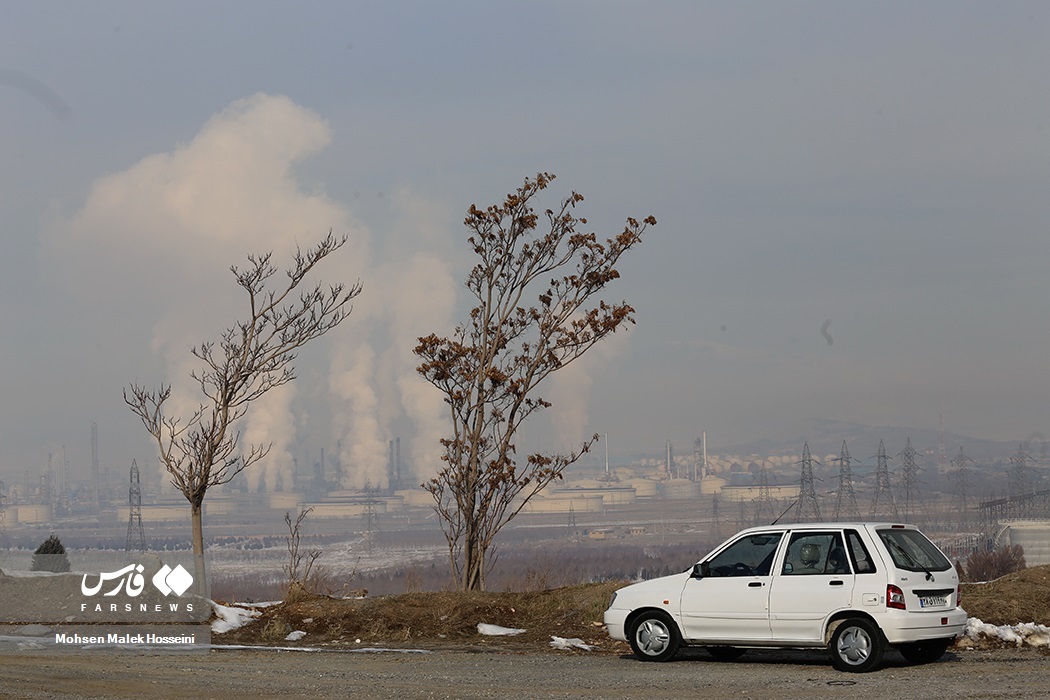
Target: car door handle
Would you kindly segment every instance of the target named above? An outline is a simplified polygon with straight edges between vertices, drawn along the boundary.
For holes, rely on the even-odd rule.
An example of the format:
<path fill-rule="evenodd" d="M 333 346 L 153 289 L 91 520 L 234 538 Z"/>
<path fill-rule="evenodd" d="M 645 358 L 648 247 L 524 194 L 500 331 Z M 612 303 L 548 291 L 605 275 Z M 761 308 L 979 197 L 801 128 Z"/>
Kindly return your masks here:
<path fill-rule="evenodd" d="M 829 585 L 834 586 L 842 586 L 844 581 L 840 580 L 833 580 L 829 582 Z"/>
<path fill-rule="evenodd" d="M 761 587 L 764 585 L 763 582 L 755 581 L 751 582 L 749 582 L 748 587 Z"/>

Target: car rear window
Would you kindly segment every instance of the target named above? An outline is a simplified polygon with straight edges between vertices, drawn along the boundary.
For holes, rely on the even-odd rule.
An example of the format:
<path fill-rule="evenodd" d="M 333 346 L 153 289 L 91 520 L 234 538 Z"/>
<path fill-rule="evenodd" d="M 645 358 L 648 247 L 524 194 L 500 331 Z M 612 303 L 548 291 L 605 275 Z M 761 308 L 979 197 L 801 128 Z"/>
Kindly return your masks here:
<path fill-rule="evenodd" d="M 903 529 L 882 529 L 877 531 L 878 535 L 884 544 L 895 565 L 899 569 L 918 572 L 939 571 L 944 571 L 950 568 L 951 564 L 930 540 L 917 530 Z"/>

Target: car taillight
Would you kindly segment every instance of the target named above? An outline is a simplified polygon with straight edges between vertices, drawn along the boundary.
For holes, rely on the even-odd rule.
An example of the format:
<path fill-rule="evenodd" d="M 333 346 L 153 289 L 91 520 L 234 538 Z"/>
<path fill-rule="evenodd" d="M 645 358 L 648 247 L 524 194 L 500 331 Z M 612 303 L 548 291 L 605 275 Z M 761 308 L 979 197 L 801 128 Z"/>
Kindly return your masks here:
<path fill-rule="evenodd" d="M 960 607 L 961 605 L 961 586 L 959 586 L 956 590 L 956 607 Z"/>
<path fill-rule="evenodd" d="M 887 587 L 886 604 L 888 608 L 892 608 L 904 610 L 906 609 L 905 597 L 903 591 L 898 587 L 890 583 Z"/>

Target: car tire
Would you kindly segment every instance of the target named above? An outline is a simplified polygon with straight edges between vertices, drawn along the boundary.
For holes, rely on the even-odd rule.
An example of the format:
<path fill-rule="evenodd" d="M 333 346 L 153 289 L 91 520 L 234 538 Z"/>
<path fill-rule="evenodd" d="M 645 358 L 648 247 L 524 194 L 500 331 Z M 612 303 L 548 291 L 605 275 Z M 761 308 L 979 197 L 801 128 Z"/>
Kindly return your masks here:
<path fill-rule="evenodd" d="M 746 649 L 724 646 L 717 647 L 707 647 L 707 651 L 716 661 L 733 661 L 741 657 L 746 653 Z"/>
<path fill-rule="evenodd" d="M 628 641 L 635 656 L 641 661 L 666 661 L 672 658 L 677 652 L 681 643 L 681 638 L 677 626 L 668 614 L 658 610 L 650 610 L 639 614 L 630 624 L 628 634 Z"/>
<path fill-rule="evenodd" d="M 851 618 L 843 621 L 836 627 L 829 643 L 829 649 L 833 666 L 839 671 L 861 673 L 872 671 L 880 665 L 886 646 L 880 629 L 870 621 L 859 618 Z"/>
<path fill-rule="evenodd" d="M 927 641 L 897 645 L 897 649 L 908 662 L 916 665 L 932 663 L 938 660 L 943 656 L 947 649 L 949 642 L 948 640 L 931 640 Z"/>

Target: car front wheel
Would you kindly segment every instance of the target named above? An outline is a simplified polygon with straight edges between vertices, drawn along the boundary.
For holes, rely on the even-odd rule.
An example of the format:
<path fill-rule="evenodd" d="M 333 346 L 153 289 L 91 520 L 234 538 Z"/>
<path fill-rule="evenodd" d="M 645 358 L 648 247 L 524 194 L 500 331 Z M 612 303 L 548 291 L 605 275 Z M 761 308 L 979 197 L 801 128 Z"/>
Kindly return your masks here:
<path fill-rule="evenodd" d="M 628 637 L 629 643 L 633 652 L 637 658 L 643 661 L 665 661 L 671 659 L 677 652 L 681 641 L 677 627 L 669 615 L 661 611 L 653 610 L 642 613 L 633 620 L 630 626 Z"/>
<path fill-rule="evenodd" d="M 881 662 L 885 647 L 881 632 L 875 624 L 863 619 L 857 618 L 845 620 L 839 624 L 831 638 L 829 646 L 833 666 L 840 671 L 862 673 L 874 670 Z"/>

